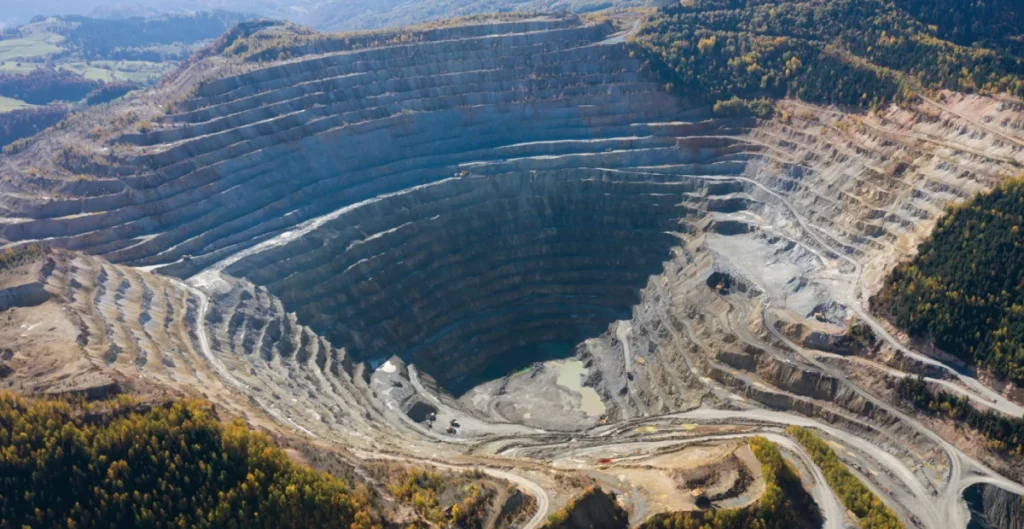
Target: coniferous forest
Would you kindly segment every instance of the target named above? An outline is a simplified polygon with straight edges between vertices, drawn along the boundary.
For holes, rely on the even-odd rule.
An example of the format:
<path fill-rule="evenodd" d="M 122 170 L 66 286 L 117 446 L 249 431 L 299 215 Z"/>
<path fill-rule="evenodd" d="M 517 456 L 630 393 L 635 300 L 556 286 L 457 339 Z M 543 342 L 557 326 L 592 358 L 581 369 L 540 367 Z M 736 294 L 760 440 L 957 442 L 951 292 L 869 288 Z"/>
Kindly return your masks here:
<path fill-rule="evenodd" d="M 981 433 L 987 438 L 989 447 L 998 452 L 1019 457 L 1024 455 L 1024 418 L 1012 418 L 997 412 L 980 410 L 972 404 L 969 398 L 959 396 L 943 391 L 931 391 L 925 379 L 916 377 L 904 377 L 899 383 L 897 393 L 901 401 L 924 413 L 954 420 L 960 424 L 964 424 Z"/>
<path fill-rule="evenodd" d="M 27 399 L 0 391 L 0 528 L 44 527 L 51 528 L 194 528 L 211 527 L 322 528 L 369 529 L 381 526 L 368 494 L 359 487 L 355 490 L 334 477 L 296 465 L 264 435 L 250 431 L 240 419 L 224 426 L 202 401 L 188 400 L 149 406 L 129 398 L 97 402 Z"/>
<path fill-rule="evenodd" d="M 912 334 L 929 338 L 944 351 L 1018 383 L 1024 382 L 1024 236 L 1020 233 L 1024 218 L 1024 179 L 1016 179 L 961 205 L 952 206 L 936 227 L 931 237 L 919 247 L 917 257 L 898 266 L 892 273 L 885 286 L 872 300 L 872 307 Z"/>
<path fill-rule="evenodd" d="M 968 92 L 1024 94 L 1024 54 L 1014 38 L 1020 27 L 1007 24 L 1019 19 L 1023 7 L 1011 1 L 986 2 L 982 10 L 965 4 L 982 4 L 965 0 L 945 0 L 939 8 L 935 3 L 918 0 L 832 0 L 827 2 L 766 0 L 684 0 L 660 11 L 646 22 L 638 36 L 638 49 L 647 57 L 651 69 L 665 81 L 667 90 L 709 104 L 735 97 L 745 98 L 790 96 L 813 102 L 867 107 L 913 100 L 920 92 L 944 88 Z M 984 30 L 990 25 L 998 29 L 992 32 Z"/>

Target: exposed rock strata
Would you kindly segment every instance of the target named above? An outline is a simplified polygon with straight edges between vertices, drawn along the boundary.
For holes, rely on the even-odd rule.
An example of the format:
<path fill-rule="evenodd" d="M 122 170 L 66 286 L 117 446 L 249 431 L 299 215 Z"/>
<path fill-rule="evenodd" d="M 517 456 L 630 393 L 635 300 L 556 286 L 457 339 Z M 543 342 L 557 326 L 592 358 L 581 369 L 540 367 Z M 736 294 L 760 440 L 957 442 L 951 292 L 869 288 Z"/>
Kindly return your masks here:
<path fill-rule="evenodd" d="M 523 368 L 516 398 L 530 399 L 530 382 L 547 364 L 529 365 L 542 344 L 564 341 L 584 362 L 588 374 L 580 381 L 599 395 L 608 412 L 581 425 L 623 421 L 620 434 L 633 436 L 640 417 L 693 409 L 793 411 L 855 434 L 902 461 L 924 494 L 937 494 L 956 463 L 936 439 L 815 355 L 871 353 L 842 342 L 847 323 L 865 320 L 862 302 L 896 260 L 906 257 L 949 205 L 1016 175 L 1024 162 L 1021 107 L 1004 101 L 947 94 L 940 101 L 859 116 L 785 100 L 776 119 L 717 118 L 663 92 L 605 23 L 587 23 L 570 16 L 431 29 L 409 42 L 383 45 L 328 39 L 287 50 L 295 58 L 205 59 L 147 96 L 167 105 L 167 114 L 110 139 L 80 131 L 75 151 L 39 155 L 76 132 L 75 126 L 42 135 L 25 153 L 0 160 L 2 236 L 11 242 L 39 240 L 85 253 L 56 253 L 51 271 L 0 291 L 11 317 L 2 334 L 20 347 L 39 343 L 32 324 L 59 311 L 52 335 L 78 345 L 78 362 L 60 365 L 53 341 L 34 364 L 22 355 L 4 360 L 5 380 L 41 391 L 75 391 L 140 379 L 159 387 L 195 390 L 243 415 L 267 417 L 297 432 L 369 446 L 414 444 L 426 439 L 481 452 L 513 451 L 520 444 L 566 443 L 565 436 L 520 413 L 505 418 L 499 401 L 510 386 L 491 367 Z M 886 353 L 897 368 L 941 376 L 940 368 Z M 460 424 L 455 434 L 426 426 L 427 411 Z M 493 399 L 477 394 L 456 395 L 493 375 Z M 112 122 L 141 107 L 135 98 L 114 109 Z M 882 488 L 897 482 L 886 474 L 873 477 Z"/>
<path fill-rule="evenodd" d="M 972 519 L 970 529 L 1024 529 L 1024 500 L 1019 496 L 992 485 L 980 484 L 971 487 L 965 492 L 965 496 L 971 509 Z"/>

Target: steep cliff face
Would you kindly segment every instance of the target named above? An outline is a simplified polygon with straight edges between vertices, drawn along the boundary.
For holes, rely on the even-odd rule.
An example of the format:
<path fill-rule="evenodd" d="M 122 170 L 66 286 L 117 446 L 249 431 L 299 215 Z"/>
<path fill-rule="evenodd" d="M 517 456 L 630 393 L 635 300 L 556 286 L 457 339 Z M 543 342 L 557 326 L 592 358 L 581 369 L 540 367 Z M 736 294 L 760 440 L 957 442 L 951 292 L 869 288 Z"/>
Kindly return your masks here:
<path fill-rule="evenodd" d="M 117 132 L 105 135 L 76 129 L 76 121 L 0 165 L 9 192 L 1 200 L 5 213 L 0 232 L 9 241 L 38 240 L 175 276 L 215 279 L 221 271 L 264 288 L 276 307 L 327 340 L 348 362 L 399 356 L 422 367 L 456 394 L 475 384 L 497 358 L 518 358 L 504 367 L 528 366 L 539 343 L 583 341 L 600 335 L 635 308 L 632 339 L 657 363 L 666 338 L 665 314 L 690 313 L 686 291 L 707 291 L 698 281 L 750 298 L 767 295 L 807 318 L 820 306 L 835 306 L 847 318 L 852 298 L 829 283 L 807 279 L 809 273 L 857 274 L 872 289 L 877 276 L 929 229 L 945 204 L 996 184 L 1024 159 L 1015 131 L 1012 104 L 951 96 L 943 111 L 928 106 L 861 117 L 787 101 L 779 120 L 714 119 L 706 108 L 691 108 L 653 83 L 610 23 L 568 17 L 513 17 L 374 35 L 309 38 L 266 23 L 225 42 L 226 56 L 208 56 L 145 98 L 133 99 L 107 116 L 90 116 Z M 666 352 L 664 371 L 680 374 L 638 388 L 653 406 L 671 409 L 694 398 L 657 387 L 688 379 L 678 354 Z M 613 400 L 629 370 L 604 362 L 604 394 Z M 39 152 L 79 131 L 74 148 L 42 157 Z M 286 355 L 292 351 L 271 351 L 248 336 L 236 349 Z M 47 177 L 25 178 L 28 160 L 45 166 Z M 968 107 L 987 121 L 984 126 L 960 115 Z M 159 113 L 143 103 L 163 96 Z M 997 148 L 981 149 L 986 138 L 1000 138 Z M 792 266 L 758 267 L 781 258 Z"/>
<path fill-rule="evenodd" d="M 700 387 L 677 346 L 714 327 L 680 320 L 718 316 L 706 293 L 729 299 L 767 300 L 790 311 L 780 319 L 808 319 L 823 306 L 836 307 L 835 325 L 856 314 L 858 298 L 931 227 L 945 204 L 997 184 L 1024 161 L 1014 104 L 948 94 L 943 102 L 858 116 L 788 101 L 774 120 L 713 117 L 708 108 L 692 108 L 654 83 L 611 24 L 572 17 L 509 17 L 384 34 L 313 38 L 287 27 L 262 22 L 225 41 L 222 55 L 206 56 L 159 88 L 102 114 L 71 121 L 0 164 L 4 183 L 2 236 L 11 242 L 38 240 L 210 286 L 222 277 L 232 293 L 214 296 L 244 316 L 252 299 L 283 318 L 270 334 L 271 342 L 301 325 L 330 344 L 311 356 L 350 374 L 352 362 L 396 356 L 420 366 L 456 394 L 477 383 L 496 359 L 515 357 L 505 368 L 528 366 L 539 343 L 576 343 L 605 334 L 614 321 L 631 319 L 630 330 L 593 356 L 601 372 L 594 380 L 606 400 L 617 400 L 630 375 L 640 379 L 628 401 L 663 410 L 691 405 L 696 397 L 673 386 Z M 276 350 L 229 324 L 223 343 L 240 352 L 287 358 L 299 345 Z M 838 393 L 805 376 L 786 388 L 830 401 Z M 653 380 L 629 368 L 632 354 L 662 366 Z M 766 379 L 790 380 L 775 367 Z"/>
<path fill-rule="evenodd" d="M 661 166 L 717 179 L 742 172 L 754 146 L 737 139 L 755 124 L 750 119 L 707 120 L 704 110 L 689 111 L 641 74 L 642 66 L 621 42 L 605 40 L 615 31 L 609 23 L 588 23 L 569 16 L 475 24 L 423 31 L 406 44 L 384 46 L 328 39 L 310 44 L 318 53 L 202 83 L 150 130 L 120 135 L 111 158 L 94 167 L 100 178 L 90 186 L 62 186 L 65 197 L 43 202 L 9 197 L 10 220 L 2 228 L 9 240 L 46 238 L 50 243 L 101 255 L 112 262 L 144 267 L 180 277 L 218 269 L 267 287 L 291 313 L 357 360 L 397 354 L 424 365 L 440 382 L 471 381 L 496 357 L 518 353 L 545 342 L 577 342 L 600 333 L 613 321 L 626 317 L 648 277 L 655 274 L 701 208 L 704 180 L 656 174 Z M 733 210 L 747 202 L 741 193 L 718 196 L 710 209 Z M 113 177 L 115 165 L 133 168 L 133 176 Z"/>
<path fill-rule="evenodd" d="M 300 239 L 241 260 L 226 269 L 228 274 L 247 277 L 281 296 L 284 307 L 360 360 L 397 354 L 417 363 L 444 383 L 481 371 L 492 360 L 547 342 L 576 342 L 602 332 L 612 321 L 627 318 L 649 276 L 659 274 L 671 248 L 679 243 L 678 233 L 687 231 L 688 199 L 699 200 L 699 183 L 650 182 L 610 171 L 567 169 L 457 178 L 415 188 L 354 207 Z M 514 370 L 534 361 L 524 353 Z"/>
<path fill-rule="evenodd" d="M 70 197 L 26 204 L 14 196 L 7 197 L 8 217 L 29 217 L 31 221 L 4 223 L 3 236 L 10 240 L 50 238 L 54 244 L 103 255 L 111 261 L 143 266 L 164 266 L 167 272 L 186 276 L 295 225 L 367 199 L 452 176 L 462 162 L 570 153 L 595 159 L 619 160 L 623 146 L 639 143 L 654 153 L 670 151 L 672 142 L 665 138 L 634 138 L 645 121 L 672 119 L 682 112 L 677 102 L 637 75 L 640 65 L 622 45 L 594 46 L 613 31 L 610 25 L 543 19 L 527 25 L 508 23 L 457 28 L 415 43 L 312 56 L 266 67 L 202 84 L 161 123 L 146 124 L 150 132 L 127 134 L 95 171 L 122 171 L 109 166 L 131 167 L 132 176 L 114 178 L 121 186 L 96 184 L 89 189 L 63 188 Z"/>
<path fill-rule="evenodd" d="M 993 485 L 980 484 L 969 487 L 965 492 L 965 498 L 971 510 L 972 519 L 968 529 L 1024 529 L 1024 500 L 1019 496 Z"/>

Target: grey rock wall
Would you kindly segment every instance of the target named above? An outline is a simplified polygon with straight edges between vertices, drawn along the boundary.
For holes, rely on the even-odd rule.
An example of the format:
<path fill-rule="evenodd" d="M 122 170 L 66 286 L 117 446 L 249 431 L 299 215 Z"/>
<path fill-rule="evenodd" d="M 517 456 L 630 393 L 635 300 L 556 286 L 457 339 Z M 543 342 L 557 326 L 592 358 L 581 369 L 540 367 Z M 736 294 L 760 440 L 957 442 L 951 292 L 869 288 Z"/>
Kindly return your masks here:
<path fill-rule="evenodd" d="M 1024 529 L 1024 500 L 1019 496 L 998 487 L 986 484 L 979 484 L 969 487 L 965 492 L 965 497 L 971 510 L 971 519 L 968 529 Z"/>

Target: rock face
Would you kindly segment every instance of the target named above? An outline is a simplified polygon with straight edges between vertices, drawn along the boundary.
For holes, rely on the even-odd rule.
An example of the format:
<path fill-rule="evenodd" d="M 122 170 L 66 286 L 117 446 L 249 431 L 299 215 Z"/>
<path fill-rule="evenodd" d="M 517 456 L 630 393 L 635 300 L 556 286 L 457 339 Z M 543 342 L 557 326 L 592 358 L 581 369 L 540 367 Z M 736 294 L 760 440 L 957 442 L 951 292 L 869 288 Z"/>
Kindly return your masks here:
<path fill-rule="evenodd" d="M 609 24 L 567 24 L 561 19 L 452 29 L 434 37 L 445 39 L 304 58 L 203 84 L 161 128 L 122 139 L 139 144 L 116 162 L 138 168 L 138 175 L 119 179 L 125 187 L 116 193 L 77 197 L 11 208 L 10 215 L 35 219 L 4 226 L 3 236 L 10 240 L 50 238 L 54 244 L 101 254 L 113 262 L 143 266 L 166 265 L 190 256 L 190 262 L 165 271 L 185 276 L 299 223 L 367 199 L 450 177 L 461 163 L 485 159 L 573 154 L 595 159 L 624 159 L 622 150 L 638 143 L 655 154 L 671 154 L 671 140 L 649 136 L 632 125 L 680 114 L 678 103 L 638 76 L 639 64 L 622 45 L 592 46 L 613 31 Z"/>
<path fill-rule="evenodd" d="M 316 359 L 317 369 L 351 373 L 353 362 L 399 355 L 457 394 L 481 381 L 496 358 L 516 357 L 506 368 L 526 366 L 541 343 L 577 343 L 603 334 L 614 321 L 634 319 L 627 342 L 608 347 L 660 363 L 667 339 L 680 340 L 678 315 L 705 312 L 688 292 L 770 299 L 805 318 L 831 306 L 844 307 L 830 324 L 856 315 L 858 302 L 831 284 L 807 279 L 808 274 L 844 274 L 871 289 L 882 272 L 930 228 L 946 203 L 994 186 L 1024 160 L 1010 104 L 952 96 L 944 107 L 857 117 L 788 101 L 779 120 L 719 119 L 663 92 L 608 22 L 589 22 L 571 16 L 510 19 L 411 31 L 400 38 L 321 38 L 253 54 L 248 62 L 220 57 L 207 58 L 162 87 L 166 114 L 93 144 L 91 131 L 76 138 L 85 144 L 40 157 L 50 138 L 0 164 L 5 188 L 0 234 L 10 242 L 37 240 L 103 257 L 108 261 L 188 279 L 213 295 L 214 344 L 244 357 Z M 693 399 L 639 374 L 649 407 L 671 409 Z M 601 354 L 595 381 L 613 401 L 630 370 Z M 50 177 L 27 178 L 23 171 L 29 159 L 43 159 Z M 662 371 L 692 384 L 670 352 Z M 96 279 L 107 290 L 132 279 L 113 278 L 104 270 Z M 963 118 L 956 110 L 967 105 L 989 125 Z M 242 319 L 258 334 L 238 333 Z M 311 336 L 290 339 L 301 325 Z M 130 111 L 147 115 L 137 99 Z M 621 407 L 638 411 L 634 397 Z M 273 326 L 257 319 L 276 314 Z"/>
<path fill-rule="evenodd" d="M 687 231 L 688 199 L 700 202 L 698 182 L 651 182 L 613 171 L 570 168 L 562 171 L 535 171 L 448 179 L 356 206 L 299 240 L 244 259 L 227 268 L 226 272 L 264 285 L 303 321 L 359 359 L 397 354 L 421 366 L 444 383 L 482 370 L 495 357 L 514 355 L 545 342 L 575 342 L 601 333 L 614 320 L 627 318 L 649 276 L 659 274 L 672 246 L 679 244 L 678 232 Z M 515 369 L 531 364 L 530 355 L 523 355 Z"/>
<path fill-rule="evenodd" d="M 305 323 L 358 360 L 396 354 L 421 363 L 444 384 L 476 376 L 493 357 L 530 349 L 542 342 L 575 342 L 602 332 L 610 322 L 627 317 L 648 277 L 656 274 L 701 201 L 705 181 L 656 173 L 667 169 L 719 178 L 744 171 L 750 148 L 736 138 L 754 125 L 750 120 L 706 120 L 641 76 L 641 64 L 622 43 L 601 43 L 614 31 L 608 23 L 586 23 L 574 18 L 550 18 L 465 26 L 423 33 L 418 43 L 312 56 L 201 84 L 153 131 L 120 137 L 130 147 L 119 162 L 142 169 L 140 175 L 121 178 L 117 193 L 66 187 L 68 194 L 91 194 L 12 208 L 34 220 L 6 224 L 2 234 L 12 240 L 46 237 L 54 244 L 98 254 L 113 262 L 148 267 L 173 275 L 188 276 L 213 266 L 265 286 Z M 746 199 L 728 193 L 711 208 L 736 210 Z M 263 242 L 262 252 L 246 251 Z"/>
<path fill-rule="evenodd" d="M 1024 529 L 1024 506 L 1021 496 L 1012 493 L 992 485 L 980 484 L 969 487 L 965 492 L 965 496 L 972 515 L 970 529 Z"/>
<path fill-rule="evenodd" d="M 565 507 L 562 513 L 565 519 L 559 523 L 551 523 L 547 527 L 551 529 L 623 529 L 629 527 L 628 515 L 616 502 L 614 495 L 609 494 L 599 487 L 595 487 L 588 490 Z"/>
<path fill-rule="evenodd" d="M 1024 108 L 1018 103 L 949 93 L 919 106 L 858 114 L 782 100 L 775 119 L 722 118 L 665 92 L 610 24 L 571 16 L 487 20 L 390 34 L 283 38 L 281 27 L 263 21 L 228 49 L 271 42 L 248 56 L 210 54 L 156 88 L 101 112 L 93 110 L 41 135 L 21 152 L 0 160 L 0 234 L 8 244 L 41 240 L 73 251 L 55 254 L 51 271 L 1 284 L 2 338 L 43 360 L 18 353 L 3 362 L 3 379 L 35 391 L 65 391 L 145 380 L 144 386 L 200 393 L 241 415 L 313 436 L 368 447 L 477 450 L 491 454 L 534 450 L 542 460 L 565 441 L 557 422 L 582 440 L 591 432 L 646 436 L 646 417 L 693 409 L 797 412 L 867 439 L 912 468 L 961 468 L 941 460 L 951 453 L 876 394 L 891 389 L 888 371 L 864 366 L 880 359 L 906 371 L 943 376 L 943 367 L 895 355 L 881 339 L 850 342 L 848 324 L 871 321 L 863 303 L 895 261 L 911 253 L 948 206 L 1018 174 L 1024 163 Z M 936 521 L 927 491 L 948 489 L 931 470 L 882 471 L 876 477 L 878 488 L 915 493 L 901 514 Z M 580 359 L 572 370 L 539 353 L 554 350 Z M 582 412 L 583 386 L 604 412 Z M 581 526 L 609 519 L 598 505 Z M 909 475 L 926 486 L 893 482 Z"/>

